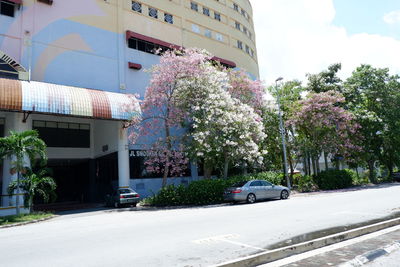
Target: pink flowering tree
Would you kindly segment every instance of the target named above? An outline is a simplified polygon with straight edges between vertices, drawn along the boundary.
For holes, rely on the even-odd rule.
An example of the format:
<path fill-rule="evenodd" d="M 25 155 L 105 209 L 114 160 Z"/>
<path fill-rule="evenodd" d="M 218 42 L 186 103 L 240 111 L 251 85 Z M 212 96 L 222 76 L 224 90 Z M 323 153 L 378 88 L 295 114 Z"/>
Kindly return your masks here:
<path fill-rule="evenodd" d="M 188 49 L 184 50 L 174 50 L 165 52 L 160 58 L 160 63 L 154 66 L 151 70 L 151 80 L 146 92 L 142 107 L 143 116 L 142 121 L 140 135 L 149 137 L 152 136 L 157 140 L 148 149 L 150 153 L 145 163 L 148 171 L 162 173 L 163 175 L 163 181 L 162 185 L 165 186 L 167 181 L 167 176 L 176 176 L 180 175 L 187 169 L 188 159 L 185 154 L 184 148 L 181 144 L 181 138 L 182 134 L 179 130 L 186 119 L 186 113 L 181 107 L 176 93 L 179 87 L 185 86 L 185 80 L 193 80 L 200 79 L 204 73 L 204 65 L 208 62 L 211 57 L 207 53 L 194 49 Z"/>
<path fill-rule="evenodd" d="M 319 167 L 318 160 L 322 154 L 334 156 L 339 155 L 346 157 L 349 159 L 354 152 L 360 151 L 360 147 L 357 144 L 357 138 L 360 127 L 355 121 L 353 114 L 346 110 L 340 106 L 345 101 L 344 97 L 340 93 L 333 91 L 328 91 L 321 93 L 312 93 L 304 100 L 299 101 L 299 107 L 293 113 L 287 122 L 288 126 L 293 127 L 302 145 L 301 149 L 308 151 L 311 155 L 313 161 L 314 173 L 319 172 Z"/>
<path fill-rule="evenodd" d="M 232 97 L 239 100 L 241 103 L 246 104 L 250 106 L 259 114 L 261 114 L 264 106 L 265 86 L 260 80 L 253 80 L 242 70 L 235 70 L 229 69 L 227 71 L 229 79 L 230 86 L 228 90 Z"/>
<path fill-rule="evenodd" d="M 229 164 L 236 164 L 246 163 L 255 164 L 262 164 L 263 158 L 258 145 L 266 136 L 263 130 L 263 125 L 261 117 L 256 113 L 252 107 L 233 97 L 230 93 L 232 90 L 227 73 L 219 70 L 211 64 L 206 64 L 204 69 L 205 75 L 200 79 L 185 80 L 184 85 L 180 87 L 179 92 L 182 107 L 187 113 L 189 128 L 186 136 L 188 145 L 188 151 L 192 158 L 202 160 L 204 164 L 204 172 L 205 178 L 210 178 L 213 167 L 223 162 L 224 168 L 224 177 L 227 177 Z"/>

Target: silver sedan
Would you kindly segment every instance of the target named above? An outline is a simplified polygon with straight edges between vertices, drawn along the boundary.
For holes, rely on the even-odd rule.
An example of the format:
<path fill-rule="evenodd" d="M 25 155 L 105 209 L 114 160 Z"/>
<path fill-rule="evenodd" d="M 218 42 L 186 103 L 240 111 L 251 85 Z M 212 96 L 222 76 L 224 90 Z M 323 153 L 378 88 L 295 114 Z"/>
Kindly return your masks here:
<path fill-rule="evenodd" d="M 275 185 L 267 181 L 261 180 L 253 180 L 249 181 L 238 182 L 231 187 L 225 189 L 223 197 L 225 201 L 230 202 L 237 202 L 246 201 L 249 203 L 253 203 L 258 200 L 265 199 L 287 199 L 290 194 L 290 189 L 286 187 L 282 186 Z"/>

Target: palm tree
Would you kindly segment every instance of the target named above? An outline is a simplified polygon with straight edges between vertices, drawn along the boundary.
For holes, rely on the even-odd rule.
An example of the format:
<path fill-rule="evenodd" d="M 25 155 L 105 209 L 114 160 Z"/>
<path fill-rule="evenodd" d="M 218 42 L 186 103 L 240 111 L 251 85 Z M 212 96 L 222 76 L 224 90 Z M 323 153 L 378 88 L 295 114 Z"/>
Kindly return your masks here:
<path fill-rule="evenodd" d="M 20 194 L 20 183 L 21 173 L 26 173 L 26 163 L 25 158 L 28 156 L 31 162 L 37 157 L 42 160 L 47 160 L 46 151 L 46 146 L 43 140 L 40 139 L 37 131 L 33 130 L 27 130 L 29 131 L 19 132 L 10 131 L 10 135 L 6 137 L 0 138 L 0 159 L 7 157 L 14 160 L 11 163 L 12 168 L 10 169 L 10 173 L 13 174 L 17 173 L 17 185 L 16 189 L 17 193 L 16 202 L 17 215 L 21 214 L 20 213 L 19 192 Z"/>
<path fill-rule="evenodd" d="M 17 181 L 12 181 L 8 188 L 9 194 L 11 194 L 18 186 L 25 192 L 24 205 L 27 208 L 29 208 L 30 212 L 33 210 L 33 200 L 36 195 L 40 195 L 43 199 L 46 204 L 50 199 L 55 199 L 55 194 L 56 184 L 53 178 L 47 175 L 49 174 L 48 169 L 44 169 L 40 170 L 35 174 L 31 169 L 27 169 L 25 175 L 24 173 L 22 177 L 19 186 Z"/>

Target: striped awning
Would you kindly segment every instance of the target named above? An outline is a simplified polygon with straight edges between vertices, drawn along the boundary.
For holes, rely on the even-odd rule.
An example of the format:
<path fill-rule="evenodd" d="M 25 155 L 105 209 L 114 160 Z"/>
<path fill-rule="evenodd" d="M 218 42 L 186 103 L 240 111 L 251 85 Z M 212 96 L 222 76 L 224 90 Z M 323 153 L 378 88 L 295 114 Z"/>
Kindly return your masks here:
<path fill-rule="evenodd" d="M 7 79 L 0 79 L 0 110 L 11 111 L 61 115 L 112 120 L 129 120 L 141 114 L 139 103 L 135 97 L 124 94 L 74 87 L 31 81 L 31 82 Z"/>

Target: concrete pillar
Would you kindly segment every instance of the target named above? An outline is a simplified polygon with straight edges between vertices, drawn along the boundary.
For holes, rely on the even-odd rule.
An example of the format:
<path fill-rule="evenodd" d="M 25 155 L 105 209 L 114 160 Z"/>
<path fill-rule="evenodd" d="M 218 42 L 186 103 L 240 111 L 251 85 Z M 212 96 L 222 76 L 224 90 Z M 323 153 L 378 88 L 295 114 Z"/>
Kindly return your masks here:
<path fill-rule="evenodd" d="M 27 122 L 23 122 L 23 113 L 8 113 L 5 119 L 4 136 L 8 136 L 10 131 L 20 132 L 32 129 L 32 125 L 31 120 L 27 120 Z M 2 195 L 7 195 L 8 193 L 7 191 L 9 183 L 17 179 L 17 174 L 12 175 L 10 174 L 11 162 L 15 159 L 5 158 L 3 164 L 3 178 L 2 191 Z M 2 207 L 13 206 L 16 204 L 16 196 L 12 197 L 3 197 L 2 202 Z M 30 167 L 30 162 L 28 157 L 26 157 L 25 162 L 25 166 Z M 19 202 L 21 206 L 23 203 L 23 196 L 19 195 Z"/>
<path fill-rule="evenodd" d="M 119 188 L 126 188 L 130 186 L 130 180 L 129 159 L 129 150 L 127 133 L 127 129 L 123 128 L 119 125 L 118 148 L 118 178 L 119 176 L 118 184 Z"/>

